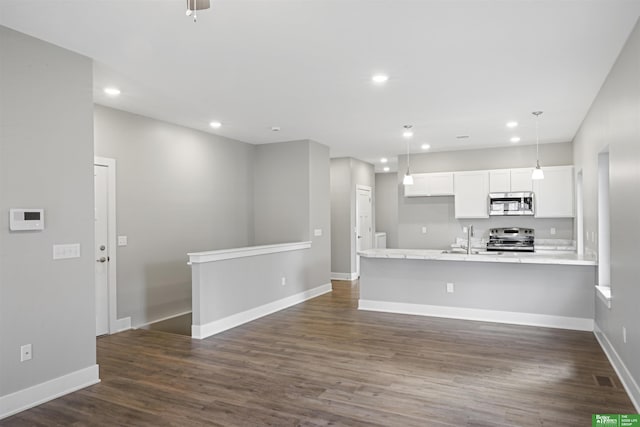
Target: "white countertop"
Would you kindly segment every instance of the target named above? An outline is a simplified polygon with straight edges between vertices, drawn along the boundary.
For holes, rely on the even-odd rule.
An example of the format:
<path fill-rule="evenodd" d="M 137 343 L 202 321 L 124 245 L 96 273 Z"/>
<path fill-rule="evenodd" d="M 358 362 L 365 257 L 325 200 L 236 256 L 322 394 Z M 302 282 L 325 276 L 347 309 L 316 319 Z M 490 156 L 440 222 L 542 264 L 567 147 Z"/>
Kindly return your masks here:
<path fill-rule="evenodd" d="M 406 259 L 423 260 L 454 261 L 486 262 L 507 263 L 513 263 L 571 265 L 577 265 L 594 266 L 598 263 L 592 258 L 574 253 L 546 251 L 531 253 L 516 252 L 512 253 L 504 252 L 500 255 L 492 253 L 473 254 L 469 255 L 465 253 L 443 253 L 443 250 L 418 249 L 370 249 L 357 253 L 361 256 L 368 258 Z"/>

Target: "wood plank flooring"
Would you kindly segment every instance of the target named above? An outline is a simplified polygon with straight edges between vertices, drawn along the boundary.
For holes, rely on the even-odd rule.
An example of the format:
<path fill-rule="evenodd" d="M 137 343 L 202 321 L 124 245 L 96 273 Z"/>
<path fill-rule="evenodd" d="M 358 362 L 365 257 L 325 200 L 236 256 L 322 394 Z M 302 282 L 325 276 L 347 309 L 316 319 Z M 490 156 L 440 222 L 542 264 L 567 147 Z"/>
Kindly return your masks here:
<path fill-rule="evenodd" d="M 101 383 L 0 421 L 3 426 L 103 425 L 114 426 L 329 426 L 589 426 L 592 413 L 632 413 L 636 412 L 592 333 L 360 311 L 356 310 L 358 289 L 349 282 L 335 282 L 333 292 L 202 341 L 159 331 L 135 330 L 97 339 Z M 613 387 L 598 386 L 595 376 L 611 377 Z"/>

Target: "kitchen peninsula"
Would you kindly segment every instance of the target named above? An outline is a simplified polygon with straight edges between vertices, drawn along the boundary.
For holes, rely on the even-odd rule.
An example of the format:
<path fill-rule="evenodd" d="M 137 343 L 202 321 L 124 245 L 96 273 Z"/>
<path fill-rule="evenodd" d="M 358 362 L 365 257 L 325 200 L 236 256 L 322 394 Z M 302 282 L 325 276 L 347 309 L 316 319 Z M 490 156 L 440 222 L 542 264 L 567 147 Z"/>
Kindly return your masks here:
<path fill-rule="evenodd" d="M 371 249 L 358 253 L 361 257 L 360 294 L 359 309 L 377 311 L 559 328 L 592 331 L 593 327 L 595 296 L 596 266 L 595 260 L 571 253 L 558 254 L 526 253 L 473 254 L 448 253 L 438 250 L 399 249 Z"/>

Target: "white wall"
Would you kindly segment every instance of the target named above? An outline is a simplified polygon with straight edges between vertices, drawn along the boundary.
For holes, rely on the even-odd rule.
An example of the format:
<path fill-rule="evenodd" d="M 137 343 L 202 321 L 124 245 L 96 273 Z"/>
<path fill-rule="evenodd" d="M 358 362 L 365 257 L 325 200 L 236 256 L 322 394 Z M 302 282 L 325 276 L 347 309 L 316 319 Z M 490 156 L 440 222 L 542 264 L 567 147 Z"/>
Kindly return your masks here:
<path fill-rule="evenodd" d="M 134 326 L 186 311 L 191 309 L 191 273 L 186 261 L 189 252 L 253 245 L 253 174 L 254 146 L 233 140 L 133 114 L 97 105 L 95 109 L 95 151 L 98 156 L 115 158 L 117 162 L 117 234 L 128 236 L 128 247 L 117 247 L 118 263 L 117 281 L 118 305 L 118 317 L 131 316 Z"/>
<path fill-rule="evenodd" d="M 0 335 L 0 418 L 10 404 L 5 405 L 3 397 L 53 379 L 95 366 L 96 360 L 95 346 L 93 194 L 93 147 L 92 64 L 90 59 L 0 26 Z M 8 214 L 11 207 L 43 208 L 45 213 L 45 230 L 37 232 L 10 232 Z M 52 261 L 52 244 L 80 243 L 81 258 Z M 20 345 L 32 343 L 33 359 L 20 363 Z"/>
<path fill-rule="evenodd" d="M 535 228 L 537 238 L 550 238 L 573 239 L 574 219 L 548 219 L 495 217 L 486 219 L 455 220 L 454 201 L 453 196 L 405 198 L 402 179 L 406 166 L 406 156 L 399 156 L 398 174 L 394 174 L 396 188 L 392 187 L 388 177 L 382 178 L 386 185 L 376 193 L 378 197 L 389 201 L 395 194 L 396 205 L 389 203 L 376 203 L 376 217 L 389 218 L 397 217 L 397 230 L 391 230 L 391 234 L 397 233 L 397 240 L 388 241 L 388 247 L 442 249 L 448 247 L 458 237 L 465 237 L 461 227 L 474 224 L 475 236 L 488 238 L 488 230 L 493 227 L 503 227 L 518 226 Z M 411 155 L 411 173 L 417 173 L 531 167 L 535 162 L 535 146 L 514 146 L 512 147 L 426 153 Z M 571 143 L 544 144 L 540 148 L 540 161 L 543 166 L 566 165 L 573 163 Z M 556 227 L 556 234 L 551 236 L 550 229 Z M 422 234 L 422 227 L 427 227 L 427 234 Z"/>
<path fill-rule="evenodd" d="M 600 301 L 596 301 L 596 323 L 619 357 L 617 367 L 626 366 L 627 372 L 633 380 L 627 377 L 627 383 L 635 382 L 634 395 L 636 408 L 640 408 L 640 325 L 638 319 L 638 305 L 640 295 L 638 258 L 640 260 L 640 189 L 640 55 L 640 28 L 637 23 L 634 29 L 593 104 L 574 140 L 574 161 L 576 173 L 582 170 L 583 174 L 585 225 L 585 252 L 596 252 L 598 239 L 590 239 L 591 233 L 597 232 L 598 216 L 597 202 L 598 154 L 608 147 L 610 163 L 610 231 L 611 289 L 612 295 L 610 310 Z M 622 327 L 627 329 L 627 343 L 623 341 Z"/>

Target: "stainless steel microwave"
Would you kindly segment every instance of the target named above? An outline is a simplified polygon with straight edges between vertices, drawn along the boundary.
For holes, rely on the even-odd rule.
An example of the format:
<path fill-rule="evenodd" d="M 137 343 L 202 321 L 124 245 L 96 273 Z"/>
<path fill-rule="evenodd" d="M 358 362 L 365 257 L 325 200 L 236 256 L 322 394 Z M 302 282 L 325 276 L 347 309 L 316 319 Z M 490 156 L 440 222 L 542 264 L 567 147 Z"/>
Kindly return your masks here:
<path fill-rule="evenodd" d="M 508 193 L 489 193 L 489 216 L 499 216 L 534 215 L 534 192 L 510 192 Z"/>

